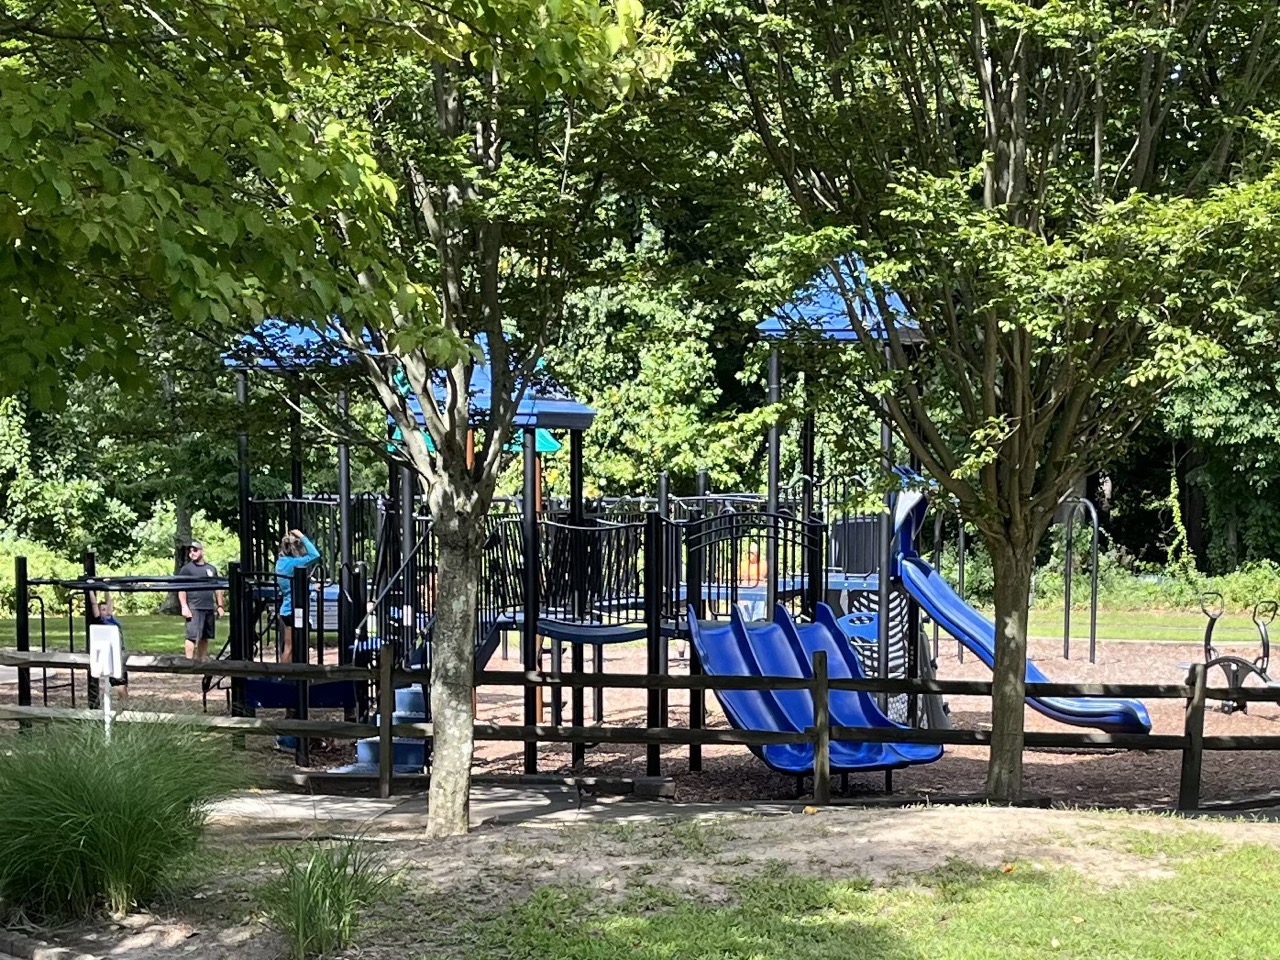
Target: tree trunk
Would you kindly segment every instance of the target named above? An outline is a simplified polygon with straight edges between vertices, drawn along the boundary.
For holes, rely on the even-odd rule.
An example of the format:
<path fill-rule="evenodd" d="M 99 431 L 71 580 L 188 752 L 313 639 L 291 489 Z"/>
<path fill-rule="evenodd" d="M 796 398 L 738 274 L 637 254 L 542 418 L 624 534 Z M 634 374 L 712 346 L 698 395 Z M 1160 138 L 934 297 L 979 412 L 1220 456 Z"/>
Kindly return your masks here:
<path fill-rule="evenodd" d="M 189 503 L 185 496 L 179 494 L 175 499 L 174 574 L 176 575 L 189 559 L 188 548 L 193 538 L 192 527 L 192 514 Z M 176 591 L 167 594 L 160 610 L 161 614 L 176 615 L 181 611 Z"/>
<path fill-rule="evenodd" d="M 474 519 L 456 514 L 435 517 L 439 562 L 436 584 L 436 617 L 432 640 L 430 701 L 434 734 L 430 785 L 428 835 L 436 837 L 466 834 L 469 827 L 469 797 L 474 741 L 473 693 L 477 591 L 481 554 L 480 526 Z"/>
<path fill-rule="evenodd" d="M 998 802 L 1014 802 L 1021 798 L 1024 731 L 1026 657 L 1029 595 L 1034 565 L 1034 551 L 1028 547 L 1019 548 L 1005 541 L 987 541 L 994 567 L 995 637 L 995 660 L 993 673 L 992 736 L 987 784 L 988 799 Z"/>

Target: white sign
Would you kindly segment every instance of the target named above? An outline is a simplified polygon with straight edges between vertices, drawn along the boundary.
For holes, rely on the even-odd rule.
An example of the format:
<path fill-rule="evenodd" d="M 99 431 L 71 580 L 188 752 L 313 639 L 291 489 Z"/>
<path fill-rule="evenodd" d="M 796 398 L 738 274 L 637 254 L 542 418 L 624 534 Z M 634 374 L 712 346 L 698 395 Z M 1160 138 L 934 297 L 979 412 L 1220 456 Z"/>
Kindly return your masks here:
<path fill-rule="evenodd" d="M 92 624 L 89 629 L 90 676 L 100 679 L 122 679 L 124 669 L 120 629 L 115 625 Z M 103 710 L 105 738 L 110 741 L 112 719 L 111 688 L 109 683 L 101 689 L 101 701 Z"/>
<path fill-rule="evenodd" d="M 115 625 L 92 624 L 89 629 L 90 675 L 96 678 L 122 678 L 124 667 L 122 653 L 120 628 Z"/>

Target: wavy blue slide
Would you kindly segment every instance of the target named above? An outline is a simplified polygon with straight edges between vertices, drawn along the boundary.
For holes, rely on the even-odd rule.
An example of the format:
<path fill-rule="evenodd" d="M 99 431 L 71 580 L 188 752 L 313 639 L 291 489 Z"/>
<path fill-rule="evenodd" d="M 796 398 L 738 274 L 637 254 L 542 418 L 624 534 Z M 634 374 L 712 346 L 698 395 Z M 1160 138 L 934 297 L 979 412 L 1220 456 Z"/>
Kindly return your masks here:
<path fill-rule="evenodd" d="M 691 609 L 689 622 L 692 641 L 698 651 L 704 669 L 709 675 L 809 677 L 807 646 L 822 648 L 848 646 L 821 626 L 822 636 L 805 624 L 807 645 L 789 618 L 778 623 L 746 624 L 735 609 L 731 623 L 710 625 L 698 622 Z M 808 690 L 716 690 L 716 695 L 733 727 L 749 730 L 800 732 L 813 725 L 813 702 Z M 939 747 L 838 741 L 831 744 L 831 766 L 835 772 L 886 770 L 935 760 L 942 754 Z M 895 726 L 866 695 L 832 691 L 831 718 L 834 725 L 865 726 Z M 789 774 L 812 773 L 813 749 L 809 744 L 758 746 L 750 749 L 771 768 Z M 851 676 L 844 653 L 833 655 L 831 676 Z M 857 660 L 851 649 L 847 656 Z"/>
<path fill-rule="evenodd" d="M 939 625 L 972 651 L 990 668 L 994 668 L 995 626 L 954 592 L 937 570 L 921 558 L 904 555 L 900 559 L 900 573 L 904 586 L 914 599 Z M 1138 701 L 1122 699 L 1052 697 L 1048 698 L 1028 698 L 1028 703 L 1041 714 L 1066 724 L 1097 728 L 1107 732 L 1124 733 L 1150 733 L 1151 723 L 1146 707 Z M 1029 660 L 1026 669 L 1026 680 L 1030 683 L 1046 683 L 1051 681 Z"/>
<path fill-rule="evenodd" d="M 820 649 L 828 655 L 828 674 L 833 679 L 867 679 L 859 657 L 850 644 L 846 633 L 830 607 L 824 603 L 818 603 L 814 623 L 797 624 L 782 604 L 776 605 L 775 618 L 790 641 L 805 676 L 811 676 L 812 655 Z M 833 726 L 896 728 L 901 726 L 882 712 L 874 697 L 865 692 L 832 690 L 829 695 L 829 708 Z M 918 744 L 885 744 L 886 750 L 899 756 L 904 764 L 918 764 L 934 762 L 942 756 L 943 749 L 940 745 Z"/>

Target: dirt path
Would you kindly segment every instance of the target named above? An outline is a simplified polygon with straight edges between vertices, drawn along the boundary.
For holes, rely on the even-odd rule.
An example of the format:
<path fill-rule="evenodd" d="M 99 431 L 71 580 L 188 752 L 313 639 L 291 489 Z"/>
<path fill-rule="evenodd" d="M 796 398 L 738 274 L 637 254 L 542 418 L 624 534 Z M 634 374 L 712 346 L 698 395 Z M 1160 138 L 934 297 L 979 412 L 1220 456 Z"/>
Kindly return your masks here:
<path fill-rule="evenodd" d="M 373 845 L 399 877 L 398 893 L 373 911 L 350 957 L 397 960 L 405 956 L 467 956 L 468 925 L 493 916 L 547 884 L 586 884 L 600 897 L 618 897 L 643 885 L 657 885 L 714 901 L 726 897 L 729 882 L 770 868 L 827 878 L 859 876 L 883 883 L 911 882 L 911 876 L 957 859 L 987 867 L 1017 864 L 1016 869 L 1072 868 L 1101 885 L 1117 885 L 1170 873 L 1169 856 L 1152 852 L 1156 844 L 1178 856 L 1206 855 L 1231 844 L 1258 842 L 1280 847 L 1280 824 L 1210 821 L 1049 810 L 972 807 L 925 807 L 894 810 L 839 808 L 761 816 L 673 817 L 633 823 L 621 803 L 616 821 L 582 826 L 503 826 L 483 828 L 464 838 L 429 842 L 405 835 Z M 281 954 L 283 941 L 263 924 L 257 908 L 257 887 L 272 875 L 280 852 L 260 823 L 218 830 L 205 863 L 169 905 L 118 924 L 103 923 L 60 932 L 59 942 L 84 952 L 133 960 L 175 960 L 192 956 L 214 960 L 268 960 Z M 323 826 L 327 835 L 342 831 L 331 821 Z"/>

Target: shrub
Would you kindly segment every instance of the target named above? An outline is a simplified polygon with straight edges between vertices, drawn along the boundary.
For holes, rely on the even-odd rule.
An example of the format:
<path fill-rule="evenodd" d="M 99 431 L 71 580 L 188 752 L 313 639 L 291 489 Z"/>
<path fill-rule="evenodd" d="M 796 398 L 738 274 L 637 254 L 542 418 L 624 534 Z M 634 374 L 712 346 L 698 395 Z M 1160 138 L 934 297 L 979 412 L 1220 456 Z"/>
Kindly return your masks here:
<path fill-rule="evenodd" d="M 284 856 L 282 876 L 264 887 L 261 898 L 268 919 L 286 935 L 290 945 L 290 956 L 296 960 L 328 953 L 350 944 L 362 912 L 373 903 L 390 879 L 377 859 L 364 851 L 358 841 L 349 841 L 341 845 L 315 848 L 305 857 L 291 851 Z"/>
<path fill-rule="evenodd" d="M 210 802 L 239 785 L 239 776 L 227 753 L 228 746 L 174 725 L 116 723 L 109 744 L 96 723 L 54 724 L 10 737 L 0 753 L 0 897 L 6 906 L 45 921 L 86 915 L 104 907 L 117 916 L 154 898 L 186 864 L 201 840 Z"/>

